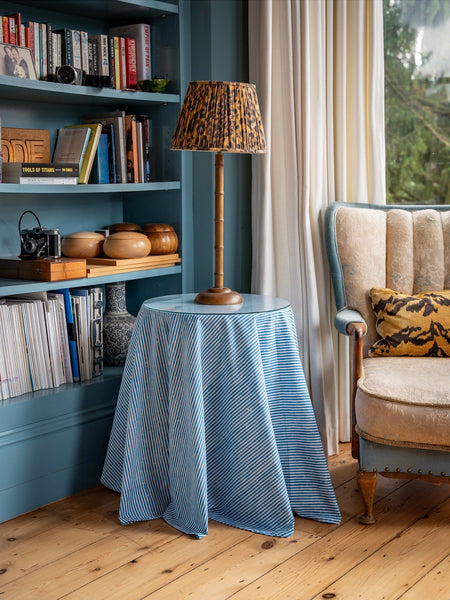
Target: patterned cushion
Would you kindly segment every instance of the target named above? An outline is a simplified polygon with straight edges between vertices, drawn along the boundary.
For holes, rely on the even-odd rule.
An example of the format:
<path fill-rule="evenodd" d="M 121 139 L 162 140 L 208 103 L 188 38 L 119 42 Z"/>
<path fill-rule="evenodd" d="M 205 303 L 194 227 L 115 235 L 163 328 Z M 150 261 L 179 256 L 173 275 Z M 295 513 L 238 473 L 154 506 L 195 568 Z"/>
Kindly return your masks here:
<path fill-rule="evenodd" d="M 376 318 L 376 329 L 381 338 L 369 349 L 369 356 L 417 356 L 450 357 L 450 290 L 428 292 L 415 295 L 408 295 L 386 288 L 373 288 L 369 291 Z"/>

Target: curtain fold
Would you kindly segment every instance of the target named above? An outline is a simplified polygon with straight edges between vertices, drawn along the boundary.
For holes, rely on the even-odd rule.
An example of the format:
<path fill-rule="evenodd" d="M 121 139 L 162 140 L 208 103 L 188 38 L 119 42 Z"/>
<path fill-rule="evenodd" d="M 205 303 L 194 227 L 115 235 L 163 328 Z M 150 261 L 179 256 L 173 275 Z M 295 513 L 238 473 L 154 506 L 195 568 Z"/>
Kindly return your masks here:
<path fill-rule="evenodd" d="M 268 155 L 252 156 L 252 229 L 253 243 L 252 292 L 280 296 L 290 300 L 295 315 L 301 357 L 325 451 L 330 455 L 338 452 L 338 442 L 348 440 L 350 432 L 349 417 L 350 380 L 347 340 L 338 338 L 333 329 L 334 306 L 322 234 L 323 209 L 334 200 L 383 203 L 385 199 L 383 29 L 382 1 L 348 0 L 249 0 L 249 33 L 250 81 L 256 84 L 268 146 Z"/>

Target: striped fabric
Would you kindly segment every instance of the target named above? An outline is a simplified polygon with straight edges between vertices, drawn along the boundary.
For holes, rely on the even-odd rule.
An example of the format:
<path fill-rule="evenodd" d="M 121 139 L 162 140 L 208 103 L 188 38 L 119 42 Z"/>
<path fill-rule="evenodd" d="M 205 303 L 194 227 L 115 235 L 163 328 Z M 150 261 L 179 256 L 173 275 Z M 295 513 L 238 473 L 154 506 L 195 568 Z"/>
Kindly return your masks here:
<path fill-rule="evenodd" d="M 121 493 L 119 518 L 123 524 L 162 517 L 180 531 L 202 537 L 208 533 L 208 518 L 237 527 L 272 536 L 289 536 L 293 533 L 294 515 L 337 524 L 340 518 L 299 357 L 294 320 L 289 304 L 276 298 L 244 295 L 244 304 L 239 307 L 211 307 L 194 304 L 193 295 L 165 297 L 145 302 L 139 313 L 129 349 L 102 477 L 102 484 Z"/>

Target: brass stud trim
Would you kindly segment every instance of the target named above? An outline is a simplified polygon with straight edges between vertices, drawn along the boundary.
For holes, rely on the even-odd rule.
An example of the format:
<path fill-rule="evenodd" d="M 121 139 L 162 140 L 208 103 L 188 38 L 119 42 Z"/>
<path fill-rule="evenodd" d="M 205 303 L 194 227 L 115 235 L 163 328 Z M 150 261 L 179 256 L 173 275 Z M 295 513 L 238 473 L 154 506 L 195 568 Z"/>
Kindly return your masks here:
<path fill-rule="evenodd" d="M 418 473 L 421 474 L 422 474 L 422 469 L 418 469 Z"/>
<path fill-rule="evenodd" d="M 390 468 L 389 470 L 389 467 L 385 467 L 385 471 L 388 472 L 389 472 Z"/>

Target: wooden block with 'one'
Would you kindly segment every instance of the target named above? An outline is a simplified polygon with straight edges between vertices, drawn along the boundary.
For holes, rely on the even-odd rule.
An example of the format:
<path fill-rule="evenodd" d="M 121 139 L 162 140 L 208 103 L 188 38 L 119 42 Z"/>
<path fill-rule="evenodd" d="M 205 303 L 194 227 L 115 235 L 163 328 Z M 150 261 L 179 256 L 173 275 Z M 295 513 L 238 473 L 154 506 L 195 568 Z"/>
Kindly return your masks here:
<path fill-rule="evenodd" d="M 3 153 L 3 163 L 15 162 L 50 163 L 50 151 L 49 130 L 39 129 L 30 129 L 3 127 L 1 131 L 1 149 Z"/>
<path fill-rule="evenodd" d="M 86 277 L 86 259 L 62 258 L 51 258 L 23 260 L 16 257 L 0 258 L 0 277 L 13 279 L 47 281 L 61 281 L 82 278 Z"/>

